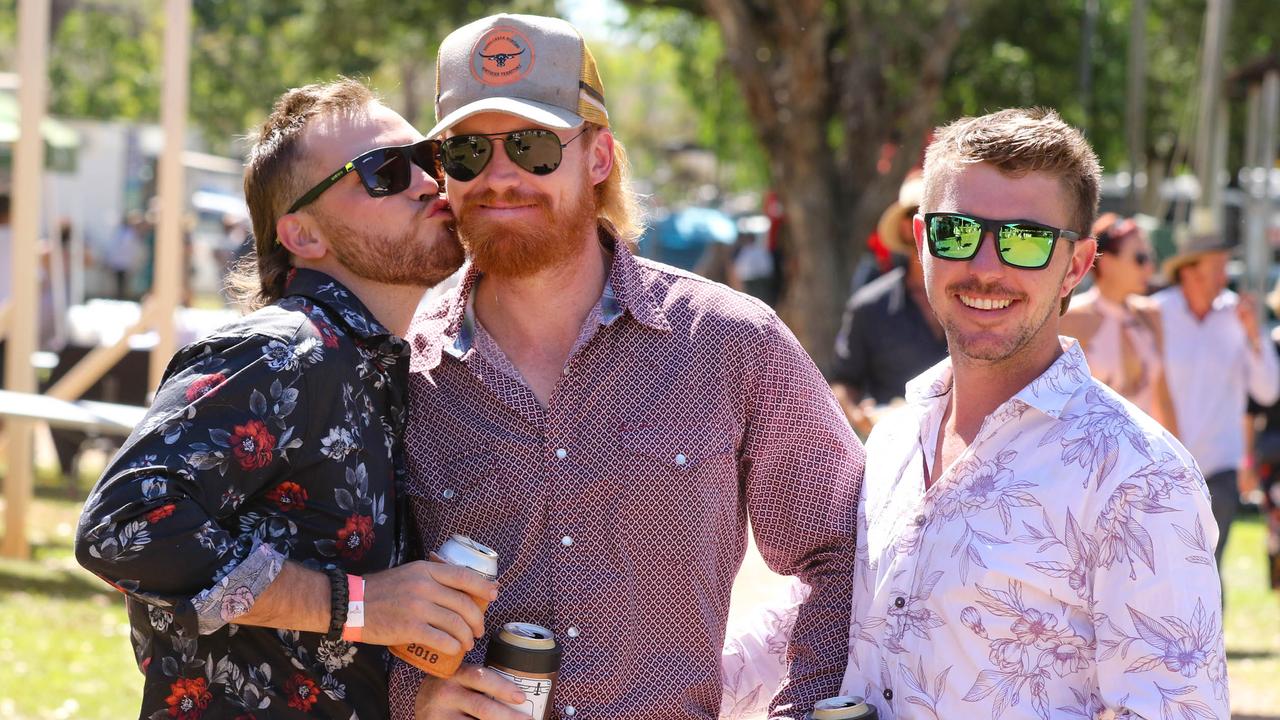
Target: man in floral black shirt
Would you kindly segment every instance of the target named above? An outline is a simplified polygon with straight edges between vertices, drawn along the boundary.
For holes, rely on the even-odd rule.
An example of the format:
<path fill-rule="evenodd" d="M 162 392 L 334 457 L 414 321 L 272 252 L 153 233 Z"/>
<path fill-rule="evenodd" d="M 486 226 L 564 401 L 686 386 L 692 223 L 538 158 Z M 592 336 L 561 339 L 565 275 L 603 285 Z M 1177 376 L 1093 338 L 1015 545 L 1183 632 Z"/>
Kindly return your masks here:
<path fill-rule="evenodd" d="M 422 292 L 457 269 L 463 257 L 435 176 L 437 148 L 357 82 L 342 80 L 293 90 L 281 96 L 250 154 L 244 183 L 256 237 L 256 266 L 247 267 L 256 312 L 177 353 L 146 417 L 86 501 L 77 536 L 77 559 L 126 594 L 135 652 L 145 679 L 141 718 L 272 717 L 380 718 L 387 715 L 387 652 L 380 645 L 422 642 L 445 651 L 471 647 L 483 631 L 483 618 L 467 594 L 496 597 L 495 585 L 448 564 L 405 561 L 401 449 L 409 352 L 403 336 Z M 364 589 L 364 625 L 353 602 Z"/>

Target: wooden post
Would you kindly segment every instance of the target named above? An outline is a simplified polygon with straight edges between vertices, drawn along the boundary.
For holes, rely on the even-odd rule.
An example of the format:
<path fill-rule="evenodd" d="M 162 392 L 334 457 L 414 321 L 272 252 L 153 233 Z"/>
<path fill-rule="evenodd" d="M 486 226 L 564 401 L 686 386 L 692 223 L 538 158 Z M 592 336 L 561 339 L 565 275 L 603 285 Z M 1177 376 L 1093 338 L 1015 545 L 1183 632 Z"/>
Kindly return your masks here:
<path fill-rule="evenodd" d="M 1127 201 L 1127 212 L 1133 214 L 1142 211 L 1141 194 L 1137 184 L 1139 172 L 1145 174 L 1147 165 L 1145 150 L 1147 59 L 1146 40 L 1147 0 L 1133 0 L 1131 11 L 1127 73 L 1126 111 L 1125 116 L 1130 178 Z M 1148 177 L 1148 184 L 1154 179 Z"/>
<path fill-rule="evenodd" d="M 94 348 L 45 392 L 47 396 L 66 401 L 77 400 L 96 383 L 128 353 L 131 341 L 134 336 L 156 325 L 160 316 L 154 301 L 150 299 L 144 302 L 139 320 L 136 324 L 125 331 L 117 342 L 110 346 L 101 346 Z"/>
<path fill-rule="evenodd" d="M 176 347 L 174 312 L 181 302 L 183 289 L 187 284 L 188 265 L 184 245 L 185 181 L 182 162 L 188 106 L 189 48 L 191 37 L 191 0 L 166 0 L 164 46 L 164 74 L 162 104 L 163 149 L 158 165 L 159 207 L 153 289 L 155 305 L 153 315 L 159 339 L 150 356 L 150 390 L 157 388 Z"/>
<path fill-rule="evenodd" d="M 50 9 L 50 0 L 20 0 L 18 7 L 18 51 L 20 124 L 13 165 L 14 190 L 12 199 L 13 239 L 11 259 L 13 316 L 6 346 L 6 389 L 20 392 L 35 392 L 36 379 L 31 357 L 36 348 L 39 301 L 37 283 L 37 250 L 44 163 L 44 143 L 40 125 L 46 110 L 47 94 L 47 50 Z M 0 556 L 12 558 L 28 558 L 30 550 L 26 535 L 26 523 L 33 487 L 33 422 L 15 419 L 7 423 L 8 469 L 4 479 L 5 527 Z"/>
<path fill-rule="evenodd" d="M 1218 171 L 1221 163 L 1216 155 L 1220 144 L 1220 131 L 1218 125 L 1222 118 L 1223 46 L 1231 12 L 1231 0 L 1209 0 L 1206 11 L 1199 94 L 1199 103 L 1194 161 L 1200 185 L 1200 196 L 1194 207 L 1191 220 L 1191 233 L 1196 234 L 1221 233 L 1223 229 Z"/>

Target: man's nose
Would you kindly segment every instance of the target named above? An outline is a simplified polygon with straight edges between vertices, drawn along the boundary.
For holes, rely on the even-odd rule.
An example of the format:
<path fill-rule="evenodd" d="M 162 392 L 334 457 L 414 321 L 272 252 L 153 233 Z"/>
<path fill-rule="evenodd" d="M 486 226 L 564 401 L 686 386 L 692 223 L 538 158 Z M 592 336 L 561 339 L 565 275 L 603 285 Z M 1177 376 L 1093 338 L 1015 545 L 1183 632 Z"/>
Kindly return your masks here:
<path fill-rule="evenodd" d="M 520 184 L 521 176 L 525 171 L 519 168 L 510 158 L 507 153 L 506 148 L 501 140 L 495 140 L 490 160 L 481 175 L 490 187 L 498 190 L 513 188 Z"/>
<path fill-rule="evenodd" d="M 997 239 L 993 231 L 983 230 L 976 254 L 968 263 L 970 271 L 976 275 L 997 275 L 1003 273 L 1003 264 L 1000 260 Z"/>
<path fill-rule="evenodd" d="M 414 164 L 411 171 L 411 184 L 408 190 L 413 196 L 422 199 L 432 199 L 440 194 L 443 186 L 443 182 L 435 178 L 428 172 Z"/>

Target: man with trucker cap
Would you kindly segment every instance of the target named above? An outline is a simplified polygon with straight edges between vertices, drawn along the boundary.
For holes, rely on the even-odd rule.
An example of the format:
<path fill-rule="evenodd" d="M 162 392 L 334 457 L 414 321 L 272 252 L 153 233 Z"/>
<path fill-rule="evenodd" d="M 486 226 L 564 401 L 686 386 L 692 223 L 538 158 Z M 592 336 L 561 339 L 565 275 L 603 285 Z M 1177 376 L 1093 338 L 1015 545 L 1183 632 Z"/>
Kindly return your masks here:
<path fill-rule="evenodd" d="M 422 549 L 432 550 L 453 532 L 467 535 L 499 552 L 500 597 L 486 612 L 488 638 L 508 622 L 531 622 L 552 630 L 564 650 L 550 715 L 566 718 L 716 718 L 721 699 L 720 656 L 733 581 L 746 549 L 748 518 L 764 560 L 778 573 L 797 575 L 812 588 L 788 645 L 776 649 L 789 659 L 789 677 L 772 702 L 777 716 L 798 717 L 838 688 L 846 660 L 855 505 L 864 453 L 817 368 L 785 325 L 762 303 L 718 284 L 632 255 L 640 227 L 623 147 L 610 130 L 604 91 L 591 54 L 577 30 L 561 19 L 497 14 L 456 30 L 440 45 L 436 110 L 446 188 L 470 262 L 460 285 L 417 316 L 408 335 L 413 353 L 407 445 L 410 501 Z M 520 718 L 490 696 L 510 700 L 513 687 L 479 668 L 486 642 L 482 639 L 453 680 L 427 679 L 403 663 L 393 670 L 390 701 L 396 717 L 439 717 Z"/>

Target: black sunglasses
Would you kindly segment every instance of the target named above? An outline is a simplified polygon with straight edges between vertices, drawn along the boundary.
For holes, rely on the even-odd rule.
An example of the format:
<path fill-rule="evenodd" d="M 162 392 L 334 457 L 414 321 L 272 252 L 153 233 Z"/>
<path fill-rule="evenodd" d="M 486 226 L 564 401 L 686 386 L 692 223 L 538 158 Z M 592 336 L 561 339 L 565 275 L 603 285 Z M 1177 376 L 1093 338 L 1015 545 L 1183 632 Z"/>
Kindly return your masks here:
<path fill-rule="evenodd" d="M 326 178 L 293 203 L 286 213 L 293 213 L 315 200 L 326 190 L 351 172 L 356 172 L 367 193 L 372 197 L 382 197 L 396 194 L 405 190 L 412 184 L 412 169 L 414 165 L 425 171 L 439 183 L 443 180 L 440 167 L 439 141 L 433 140 L 424 140 L 408 145 L 376 148 L 360 155 Z"/>
<path fill-rule="evenodd" d="M 976 257 L 983 235 L 990 230 L 996 239 L 997 255 L 1004 264 L 1021 269 L 1042 269 L 1048 265 L 1058 238 L 1062 237 L 1069 241 L 1079 241 L 1080 235 L 1075 232 L 1025 220 L 994 220 L 958 213 L 943 213 L 924 214 L 926 240 L 930 253 L 939 259 L 965 261 Z"/>
<path fill-rule="evenodd" d="M 546 175 L 555 171 L 561 163 L 564 148 L 586 132 L 585 128 L 563 144 L 553 131 L 542 129 L 529 129 L 506 133 L 458 135 L 441 141 L 441 164 L 444 172 L 454 179 L 463 182 L 474 180 L 489 163 L 493 153 L 493 141 L 489 138 L 501 138 L 506 153 L 512 162 L 526 171 L 538 175 Z"/>

